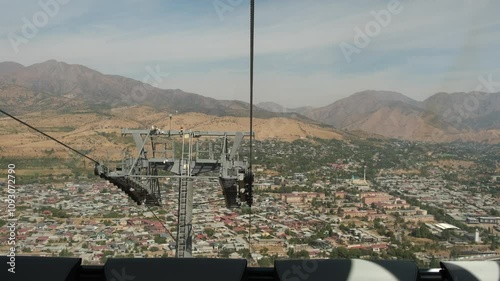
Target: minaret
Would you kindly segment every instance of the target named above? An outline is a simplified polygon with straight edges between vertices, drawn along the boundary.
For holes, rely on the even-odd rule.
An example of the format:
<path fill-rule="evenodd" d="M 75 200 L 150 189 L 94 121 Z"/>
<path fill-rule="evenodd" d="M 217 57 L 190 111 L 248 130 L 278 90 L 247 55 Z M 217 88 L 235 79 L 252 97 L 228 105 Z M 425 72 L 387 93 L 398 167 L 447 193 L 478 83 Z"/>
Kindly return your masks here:
<path fill-rule="evenodd" d="M 366 182 L 366 164 L 364 167 L 364 182 Z"/>
<path fill-rule="evenodd" d="M 479 233 L 479 231 L 476 227 L 475 233 L 475 237 L 474 242 L 476 243 L 480 243 L 481 241 Z"/>

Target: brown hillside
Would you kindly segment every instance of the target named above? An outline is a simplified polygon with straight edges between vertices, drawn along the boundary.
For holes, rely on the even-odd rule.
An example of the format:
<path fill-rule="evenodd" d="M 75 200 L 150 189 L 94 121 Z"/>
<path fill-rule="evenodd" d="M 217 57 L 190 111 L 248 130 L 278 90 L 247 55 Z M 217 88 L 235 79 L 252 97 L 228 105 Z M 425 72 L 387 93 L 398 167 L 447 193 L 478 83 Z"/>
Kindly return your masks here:
<path fill-rule="evenodd" d="M 22 120 L 73 147 L 78 150 L 87 152 L 93 157 L 100 159 L 106 158 L 119 160 L 122 149 L 132 144 L 131 137 L 121 137 L 121 128 L 137 128 L 146 129 L 154 125 L 164 130 L 168 130 L 168 116 L 163 113 L 159 113 L 148 107 L 136 107 L 114 108 L 109 115 L 90 113 L 57 114 L 53 112 L 34 113 L 17 117 Z M 4 157 L 31 157 L 50 156 L 69 157 L 69 153 L 65 148 L 11 119 L 5 117 L 0 119 L 0 149 Z M 334 129 L 324 128 L 290 119 L 280 118 L 261 119 L 257 118 L 254 121 L 254 131 L 258 140 L 269 139 L 277 139 L 287 141 L 308 137 L 339 139 L 343 138 L 342 134 Z M 248 131 L 249 122 L 248 118 L 240 117 L 220 117 L 197 113 L 188 113 L 174 116 L 172 123 L 172 129 L 178 129 L 182 127 L 185 129 L 219 131 Z"/>

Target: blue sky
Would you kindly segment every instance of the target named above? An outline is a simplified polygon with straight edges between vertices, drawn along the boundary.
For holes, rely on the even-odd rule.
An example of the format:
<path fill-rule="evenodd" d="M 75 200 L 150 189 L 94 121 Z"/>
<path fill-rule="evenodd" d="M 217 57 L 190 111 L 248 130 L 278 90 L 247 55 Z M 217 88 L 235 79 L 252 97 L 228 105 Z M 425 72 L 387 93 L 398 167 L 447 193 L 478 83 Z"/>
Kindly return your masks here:
<path fill-rule="evenodd" d="M 307 105 L 316 106 L 325 105 L 355 92 L 369 89 L 398 91 L 420 101 L 437 92 L 474 91 L 480 83 L 478 77 L 492 75 L 495 81 L 500 81 L 500 2 L 492 0 L 357 1 L 323 0 L 256 0 L 255 73 L 255 102 L 272 101 L 291 107 Z M 70 0 L 12 1 L 0 0 L 0 61 L 14 61 L 27 65 L 53 59 L 74 64 L 81 64 L 107 74 L 117 74 L 141 80 L 149 76 L 148 69 L 158 68 L 164 75 L 157 81 L 149 78 L 148 82 L 162 88 L 173 88 L 221 99 L 248 100 L 249 9 L 247 0 L 158 0 L 150 1 L 128 0 L 120 1 Z M 366 33 L 366 28 L 379 25 L 379 31 L 373 33 L 367 46 L 355 45 L 356 28 Z M 34 24 L 38 15 L 39 26 L 31 39 L 23 35 L 24 18 Z M 347 43 L 358 50 L 347 59 L 342 49 Z M 386 23 L 378 21 L 371 12 L 390 14 Z M 49 5 L 54 12 L 51 16 L 39 3 L 57 3 L 57 8 Z M 43 22 L 43 13 L 47 14 L 47 22 Z"/>

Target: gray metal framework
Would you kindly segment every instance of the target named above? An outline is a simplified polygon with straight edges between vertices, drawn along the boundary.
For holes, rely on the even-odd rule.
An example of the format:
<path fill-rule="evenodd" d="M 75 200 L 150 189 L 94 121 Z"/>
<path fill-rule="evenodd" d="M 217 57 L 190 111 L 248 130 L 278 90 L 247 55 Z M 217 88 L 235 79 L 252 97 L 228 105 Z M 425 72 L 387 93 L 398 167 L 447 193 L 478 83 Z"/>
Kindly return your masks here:
<path fill-rule="evenodd" d="M 121 165 L 117 170 L 111 172 L 103 165 L 96 166 L 96 173 L 119 187 L 139 204 L 161 206 L 160 178 L 178 178 L 178 220 L 176 242 L 176 257 L 190 257 L 192 253 L 192 219 L 193 197 L 193 179 L 198 177 L 203 178 L 211 178 L 201 174 L 212 172 L 219 172 L 218 178 L 221 185 L 227 208 L 235 208 L 240 206 L 239 190 L 243 185 L 243 178 L 249 167 L 247 159 L 239 160 L 238 150 L 244 137 L 251 134 L 246 132 L 226 132 L 179 130 L 159 130 L 154 127 L 150 130 L 122 129 L 122 135 L 132 135 L 137 150 L 135 155 L 125 155 Z M 205 137 L 220 139 L 221 143 L 213 141 L 204 141 L 200 139 Z M 214 144 L 219 144 L 220 151 L 215 152 Z M 233 144 L 229 148 L 228 141 L 233 138 Z M 146 148 L 150 146 L 150 151 Z"/>

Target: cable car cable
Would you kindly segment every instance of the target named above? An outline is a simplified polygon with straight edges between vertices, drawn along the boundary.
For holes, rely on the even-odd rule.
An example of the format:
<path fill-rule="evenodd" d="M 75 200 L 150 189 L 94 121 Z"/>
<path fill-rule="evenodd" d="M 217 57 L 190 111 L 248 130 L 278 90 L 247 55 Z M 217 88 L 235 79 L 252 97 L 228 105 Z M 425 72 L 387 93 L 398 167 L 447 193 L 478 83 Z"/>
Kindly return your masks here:
<path fill-rule="evenodd" d="M 96 164 L 100 164 L 98 161 L 92 158 L 73 148 L 69 146 L 49 135 L 43 132 L 23 121 L 15 117 L 1 109 L 0 108 L 0 112 L 1 112 L 6 115 L 24 125 L 32 129 L 50 139 L 67 148 L 71 150 L 79 155 L 88 159 Z"/>
<path fill-rule="evenodd" d="M 249 251 L 251 254 L 251 230 L 252 226 L 251 222 L 252 212 L 251 208 L 253 201 L 252 195 L 253 181 L 252 161 L 253 155 L 252 156 L 253 150 L 253 87 L 254 55 L 254 7 L 255 5 L 254 0 L 250 0 L 250 115 L 250 137 L 249 160 L 249 171 L 251 178 L 249 193 L 249 200 L 247 203 L 250 209 L 249 216 L 248 242 L 249 246 Z"/>
<path fill-rule="evenodd" d="M 165 225 L 160 219 L 153 211 L 150 207 L 149 205 L 145 204 L 145 205 L 148 209 L 160 223 L 173 240 L 173 241 L 177 243 L 177 242 L 173 235 L 172 234 Z"/>
<path fill-rule="evenodd" d="M 0 108 L 0 112 L 17 121 L 22 124 L 52 140 L 61 145 L 67 148 L 81 156 L 86 158 L 90 160 L 96 164 L 100 164 L 98 161 L 86 155 L 64 143 L 45 133 L 36 128 L 21 120 L 8 113 L 1 109 Z M 148 205 L 145 206 L 149 209 L 149 210 L 162 225 L 166 230 L 167 232 L 173 239 L 175 242 L 175 238 L 173 236 L 163 223 L 156 214 L 152 211 Z"/>

